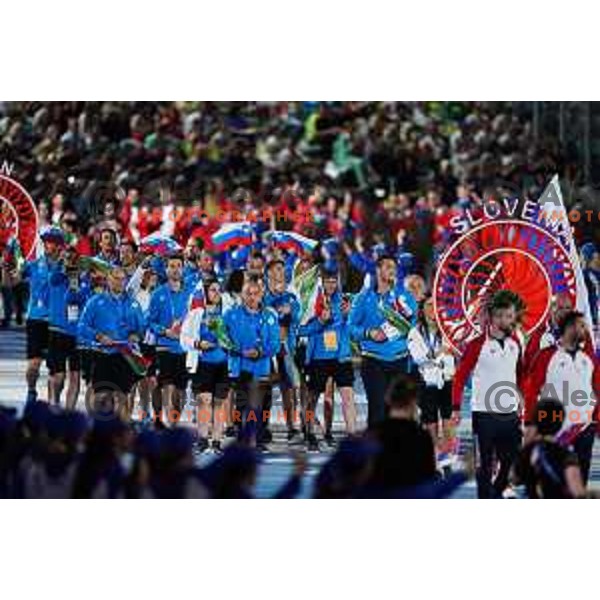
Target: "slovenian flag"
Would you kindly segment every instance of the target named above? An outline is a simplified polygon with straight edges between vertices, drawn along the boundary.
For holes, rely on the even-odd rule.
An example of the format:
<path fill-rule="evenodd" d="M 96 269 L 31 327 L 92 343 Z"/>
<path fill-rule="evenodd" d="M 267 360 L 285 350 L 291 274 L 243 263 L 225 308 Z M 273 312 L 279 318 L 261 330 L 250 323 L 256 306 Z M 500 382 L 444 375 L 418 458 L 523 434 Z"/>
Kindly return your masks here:
<path fill-rule="evenodd" d="M 310 254 L 314 251 L 318 244 L 318 242 L 295 232 L 279 231 L 274 231 L 270 237 L 270 242 L 273 247 L 292 252 L 298 255 Z"/>
<path fill-rule="evenodd" d="M 140 242 L 140 252 L 147 254 L 154 254 L 164 257 L 181 251 L 182 249 L 180 245 L 173 239 L 159 232 L 155 232 L 143 238 Z"/>
<path fill-rule="evenodd" d="M 253 242 L 252 228 L 246 223 L 228 223 L 220 227 L 212 236 L 212 241 L 217 251 L 222 252 L 237 246 L 250 246 Z"/>
<path fill-rule="evenodd" d="M 200 309 L 204 309 L 206 305 L 205 298 L 204 289 L 204 285 L 201 279 L 196 285 L 190 297 L 189 302 L 188 310 L 191 311 Z"/>

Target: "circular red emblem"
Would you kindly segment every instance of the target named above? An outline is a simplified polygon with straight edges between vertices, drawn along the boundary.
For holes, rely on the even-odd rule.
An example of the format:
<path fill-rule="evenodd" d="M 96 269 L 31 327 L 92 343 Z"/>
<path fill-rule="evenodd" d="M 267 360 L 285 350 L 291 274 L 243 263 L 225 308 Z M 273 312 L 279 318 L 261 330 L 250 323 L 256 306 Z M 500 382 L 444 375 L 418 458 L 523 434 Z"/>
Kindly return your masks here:
<path fill-rule="evenodd" d="M 0 174 L 0 230 L 2 234 L 1 241 L 3 247 L 12 236 L 17 236 L 23 256 L 27 258 L 31 257 L 35 250 L 38 228 L 38 215 L 36 207 L 30 195 L 21 185 L 9 177 Z"/>
<path fill-rule="evenodd" d="M 501 220 L 486 223 L 474 228 L 455 241 L 441 258 L 434 280 L 434 303 L 437 320 L 446 342 L 458 353 L 462 352 L 465 343 L 482 332 L 482 311 L 489 296 L 498 290 L 507 289 L 518 293 L 527 305 L 521 322 L 527 335 L 545 322 L 553 295 L 568 295 L 575 306 L 577 292 L 575 271 L 566 251 L 554 237 L 540 226 L 524 221 Z"/>

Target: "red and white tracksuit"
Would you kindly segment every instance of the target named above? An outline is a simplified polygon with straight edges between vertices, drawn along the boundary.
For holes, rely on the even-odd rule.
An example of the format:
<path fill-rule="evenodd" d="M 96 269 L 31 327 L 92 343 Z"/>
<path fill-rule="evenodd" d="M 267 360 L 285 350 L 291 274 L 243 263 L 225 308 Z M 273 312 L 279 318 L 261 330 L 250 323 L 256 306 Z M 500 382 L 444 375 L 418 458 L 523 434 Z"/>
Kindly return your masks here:
<path fill-rule="evenodd" d="M 507 338 L 502 342 L 486 334 L 482 334 L 468 343 L 460 360 L 453 383 L 452 396 L 454 410 L 459 410 L 462 402 L 463 393 L 468 379 L 472 375 L 472 388 L 471 407 L 473 412 L 494 412 L 493 407 L 489 401 L 494 401 L 492 388 L 500 382 L 506 382 L 508 387 L 518 385 L 522 368 L 522 352 L 520 343 L 514 335 Z M 515 405 L 515 411 L 519 408 Z"/>
<path fill-rule="evenodd" d="M 567 352 L 560 344 L 555 344 L 539 351 L 529 368 L 524 385 L 525 409 L 525 422 L 531 420 L 537 402 L 542 396 L 558 398 L 563 404 L 565 409 L 565 419 L 559 435 L 564 434 L 570 430 L 574 435 L 591 423 L 597 421 L 598 411 L 597 395 L 600 391 L 600 366 L 596 358 L 587 345 L 584 349 L 579 349 L 574 353 Z"/>

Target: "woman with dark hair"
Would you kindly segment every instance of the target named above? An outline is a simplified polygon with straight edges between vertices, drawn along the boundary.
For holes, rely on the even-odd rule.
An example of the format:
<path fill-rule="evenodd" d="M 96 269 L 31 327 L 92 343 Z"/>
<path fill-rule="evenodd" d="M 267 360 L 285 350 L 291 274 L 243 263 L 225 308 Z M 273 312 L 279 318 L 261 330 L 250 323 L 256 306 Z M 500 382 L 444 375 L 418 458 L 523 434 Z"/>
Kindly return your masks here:
<path fill-rule="evenodd" d="M 431 434 L 437 449 L 438 460 L 449 452 L 452 435 L 451 419 L 452 415 L 452 388 L 451 381 L 455 371 L 455 364 L 453 356 L 446 346 L 436 320 L 433 299 L 430 295 L 421 302 L 417 324 L 408 334 L 408 348 L 414 361 L 418 367 L 421 379 L 422 389 L 419 400 L 421 422 Z"/>
<path fill-rule="evenodd" d="M 199 354 L 195 370 L 192 376 L 192 390 L 197 403 L 198 411 L 198 424 L 199 444 L 201 452 L 209 448 L 209 430 L 212 424 L 212 446 L 215 451 L 220 452 L 222 443 L 224 426 L 226 419 L 224 405 L 229 393 L 229 384 L 227 358 L 227 351 L 223 346 L 218 332 L 223 313 L 223 306 L 221 288 L 217 279 L 203 281 L 206 306 L 203 313 L 197 340 L 193 343 Z"/>

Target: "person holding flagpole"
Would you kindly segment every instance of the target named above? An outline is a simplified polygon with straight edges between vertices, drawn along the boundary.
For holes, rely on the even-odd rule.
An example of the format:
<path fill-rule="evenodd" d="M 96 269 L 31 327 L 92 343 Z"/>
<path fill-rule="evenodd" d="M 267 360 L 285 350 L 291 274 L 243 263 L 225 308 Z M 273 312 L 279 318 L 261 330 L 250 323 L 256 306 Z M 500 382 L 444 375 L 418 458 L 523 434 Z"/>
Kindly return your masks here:
<path fill-rule="evenodd" d="M 524 386 L 525 408 L 526 440 L 531 437 L 532 431 L 530 427 L 538 399 L 551 396 L 560 400 L 565 408 L 564 417 L 557 439 L 563 446 L 572 448 L 577 456 L 584 483 L 588 481 L 598 420 L 598 398 L 600 394 L 600 365 L 586 340 L 589 335 L 584 314 L 577 311 L 571 310 L 562 315 L 559 321 L 557 330 L 558 338 L 557 342 L 539 352 L 528 371 Z"/>
<path fill-rule="evenodd" d="M 476 444 L 478 498 L 501 498 L 508 485 L 511 467 L 519 452 L 521 440 L 521 431 L 519 415 L 521 395 L 520 386 L 523 375 L 523 350 L 514 332 L 517 322 L 517 308 L 520 298 L 510 290 L 499 290 L 492 295 L 486 306 L 486 326 L 482 333 L 468 342 L 458 364 L 452 387 L 453 422 L 458 423 L 460 419 L 460 411 L 467 382 L 471 381 L 471 404 L 473 434 Z M 497 460 L 499 467 L 494 477 L 494 465 Z"/>

